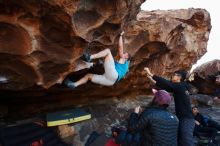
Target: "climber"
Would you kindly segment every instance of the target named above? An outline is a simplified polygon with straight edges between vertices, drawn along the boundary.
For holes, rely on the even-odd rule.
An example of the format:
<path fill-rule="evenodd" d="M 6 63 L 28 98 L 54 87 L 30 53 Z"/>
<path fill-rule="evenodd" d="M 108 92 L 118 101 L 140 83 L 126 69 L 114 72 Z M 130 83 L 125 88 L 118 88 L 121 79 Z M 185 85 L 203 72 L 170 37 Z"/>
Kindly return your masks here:
<path fill-rule="evenodd" d="M 102 75 L 92 74 L 88 74 L 76 82 L 71 81 L 70 79 L 66 79 L 64 82 L 67 87 L 71 88 L 75 88 L 79 86 L 88 82 L 89 80 L 93 82 L 94 83 L 107 86 L 111 86 L 118 82 L 119 81 L 124 78 L 129 69 L 130 56 L 128 52 L 124 52 L 123 42 L 123 38 L 122 37 L 124 33 L 124 31 L 120 34 L 119 41 L 118 50 L 119 60 L 115 61 L 109 48 L 95 54 L 89 55 L 90 54 L 85 54 L 80 58 L 87 62 L 91 62 L 91 60 L 99 58 L 104 58 L 104 67 L 105 73 Z"/>
<path fill-rule="evenodd" d="M 181 70 L 175 72 L 172 77 L 171 81 L 168 80 L 158 76 L 154 75 L 150 72 L 149 68 L 145 67 L 144 70 L 146 71 L 147 75 L 147 76 L 150 80 L 152 82 L 158 87 L 169 92 L 173 92 L 175 107 L 176 114 L 179 120 L 179 125 L 178 142 L 178 146 L 192 146 L 194 145 L 193 140 L 193 131 L 195 124 L 193 115 L 191 111 L 191 105 L 190 100 L 188 94 L 189 94 L 188 89 L 189 89 L 188 85 L 184 82 L 187 73 L 185 71 Z"/>

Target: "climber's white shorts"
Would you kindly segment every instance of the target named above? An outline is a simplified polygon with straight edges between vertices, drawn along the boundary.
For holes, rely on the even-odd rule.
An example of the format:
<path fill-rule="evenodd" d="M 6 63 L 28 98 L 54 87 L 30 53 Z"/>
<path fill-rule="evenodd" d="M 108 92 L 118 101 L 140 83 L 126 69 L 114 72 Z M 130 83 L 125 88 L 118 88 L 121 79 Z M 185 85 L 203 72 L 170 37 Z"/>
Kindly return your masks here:
<path fill-rule="evenodd" d="M 107 86 L 111 86 L 115 83 L 118 78 L 118 74 L 115 68 L 115 63 L 113 58 L 104 62 L 104 67 L 105 73 L 102 75 L 100 75 L 94 74 L 91 80 L 94 83 L 103 85 Z"/>

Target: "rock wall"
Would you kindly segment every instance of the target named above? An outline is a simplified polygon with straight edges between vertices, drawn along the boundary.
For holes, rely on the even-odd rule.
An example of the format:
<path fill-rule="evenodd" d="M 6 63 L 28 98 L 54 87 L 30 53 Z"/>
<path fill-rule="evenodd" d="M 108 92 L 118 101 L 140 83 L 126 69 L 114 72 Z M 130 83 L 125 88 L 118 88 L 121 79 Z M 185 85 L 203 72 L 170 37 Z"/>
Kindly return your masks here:
<path fill-rule="evenodd" d="M 168 77 L 176 70 L 181 69 L 189 70 L 194 63 L 206 52 L 207 44 L 211 27 L 211 22 L 209 13 L 203 9 L 187 9 L 163 11 L 140 11 L 140 6 L 145 0 L 95 0 L 50 0 L 46 1 L 42 0 L 35 0 L 29 1 L 23 0 L 17 1 L 14 0 L 10 1 L 0 1 L 0 75 L 5 81 L 0 83 L 0 86 L 2 98 L 6 104 L 20 106 L 23 108 L 39 110 L 39 102 L 42 109 L 50 109 L 49 104 L 53 104 L 57 106 L 66 106 L 90 101 L 93 102 L 98 99 L 110 97 L 132 97 L 136 95 L 147 94 L 147 89 L 151 86 L 143 72 L 143 67 L 148 66 L 154 73 Z M 117 53 L 118 35 L 123 29 L 125 31 L 124 42 L 125 48 L 132 56 L 129 73 L 126 76 L 124 80 L 111 87 L 105 87 L 89 83 L 73 90 L 68 89 L 61 84 L 66 77 L 70 75 L 73 80 L 77 80 L 88 72 L 96 72 L 101 73 L 104 71 L 98 66 L 88 70 L 77 71 L 81 66 L 82 62 L 79 58 L 88 46 L 90 53 L 94 53 L 109 47 L 114 55 Z M 28 106 L 24 106 L 25 102 Z"/>
<path fill-rule="evenodd" d="M 192 74 L 194 76 L 194 80 L 192 82 L 193 85 L 198 89 L 200 93 L 206 94 L 210 94 L 213 95 L 216 89 L 219 88 L 220 88 L 220 84 L 215 83 L 216 78 L 217 77 L 215 76 L 220 74 L 220 60 L 216 60 L 210 61 L 199 66 L 195 69 L 194 70 Z"/>
<path fill-rule="evenodd" d="M 92 50 L 96 51 L 95 48 L 100 50 L 106 47 L 112 47 L 117 44 L 116 38 L 121 30 L 121 25 L 129 19 L 135 19 L 135 17 L 143 0 L 134 1 L 124 0 L 99 0 L 95 1 L 89 0 L 77 0 L 73 1 L 69 0 L 51 0 L 47 1 L 41 0 L 25 1 L 27 0 L 17 1 L 14 0 L 6 2 L 7 1 L 0 2 L 1 11 L 0 12 L 0 47 L 0 57 L 1 61 L 0 70 L 1 70 L 0 75 L 4 76 L 8 79 L 8 83 L 1 87 L 2 89 L 19 90 L 37 85 L 44 88 L 48 88 L 56 84 L 62 83 L 63 79 L 70 73 L 74 71 L 76 67 L 78 59 L 83 54 L 83 48 L 89 43 L 95 42 L 93 43 Z"/>
<path fill-rule="evenodd" d="M 133 55 L 132 70 L 132 75 L 137 73 L 137 68 L 143 70 L 139 66 L 148 65 L 157 73 L 167 75 L 174 70 L 180 68 L 189 69 L 194 62 L 205 53 L 210 29 L 210 17 L 207 11 L 200 9 L 196 9 L 168 11 L 139 12 L 141 1 L 132 2 L 127 0 L 113 1 L 103 0 L 105 1 L 92 1 L 88 0 L 74 1 L 67 0 L 57 1 L 49 0 L 51 1 L 19 1 L 1 2 L 0 23 L 1 40 L 0 43 L 1 75 L 7 78 L 8 82 L 5 86 L 1 86 L 2 89 L 8 89 L 17 90 L 22 89 L 36 85 L 48 88 L 58 83 L 61 83 L 66 76 L 74 71 L 85 46 L 90 45 L 91 52 L 96 52 L 104 48 L 109 47 L 115 53 L 117 45 L 117 36 L 123 28 L 125 31 L 125 48 Z M 133 72 L 134 68 L 136 72 Z"/>

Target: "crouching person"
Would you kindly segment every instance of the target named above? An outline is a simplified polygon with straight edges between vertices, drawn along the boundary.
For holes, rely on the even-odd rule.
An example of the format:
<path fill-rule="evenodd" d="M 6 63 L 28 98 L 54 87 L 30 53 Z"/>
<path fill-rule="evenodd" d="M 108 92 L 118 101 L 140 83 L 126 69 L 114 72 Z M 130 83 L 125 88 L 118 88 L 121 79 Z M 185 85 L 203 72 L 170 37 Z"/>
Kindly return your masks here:
<path fill-rule="evenodd" d="M 173 114 L 168 111 L 167 108 L 170 105 L 171 101 L 171 97 L 167 91 L 163 90 L 158 90 L 158 91 L 153 89 L 154 97 L 150 106 L 146 108 L 141 113 L 141 109 L 140 106 L 135 108 L 134 113 L 131 114 L 129 119 L 128 128 L 128 133 L 139 133 L 140 135 L 140 145 L 143 146 L 147 146 L 151 145 L 156 146 L 177 146 L 177 140 L 178 126 L 179 122 L 177 117 Z"/>

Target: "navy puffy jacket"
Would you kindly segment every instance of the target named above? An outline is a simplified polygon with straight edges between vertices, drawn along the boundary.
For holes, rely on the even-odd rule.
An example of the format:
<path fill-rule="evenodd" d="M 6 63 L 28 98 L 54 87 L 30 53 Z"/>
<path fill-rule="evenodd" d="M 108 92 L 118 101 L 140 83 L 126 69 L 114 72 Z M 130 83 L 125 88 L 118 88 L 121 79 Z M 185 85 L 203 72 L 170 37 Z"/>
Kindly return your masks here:
<path fill-rule="evenodd" d="M 168 111 L 164 108 L 160 107 L 148 107 L 139 115 L 135 113 L 131 114 L 129 119 L 128 128 L 129 132 L 134 133 L 138 132 L 142 135 L 141 138 L 141 146 L 177 146 L 177 138 L 178 126 L 179 122 L 177 117 L 173 114 Z"/>

